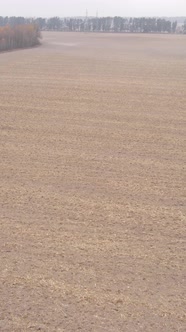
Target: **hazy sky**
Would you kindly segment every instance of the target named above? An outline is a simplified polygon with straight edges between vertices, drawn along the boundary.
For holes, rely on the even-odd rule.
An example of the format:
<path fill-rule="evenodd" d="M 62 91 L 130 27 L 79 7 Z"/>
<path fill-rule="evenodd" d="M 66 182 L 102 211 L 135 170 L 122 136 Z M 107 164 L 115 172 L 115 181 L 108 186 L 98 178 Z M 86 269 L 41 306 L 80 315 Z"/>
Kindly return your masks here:
<path fill-rule="evenodd" d="M 96 11 L 98 10 L 99 16 L 116 16 L 114 15 L 123 16 L 186 16 L 186 0 L 1 0 L 0 9 L 0 16 L 40 16 L 45 17 L 58 16 L 62 17 L 67 16 L 85 16 L 86 7 L 89 15 L 94 16 L 96 15 Z"/>

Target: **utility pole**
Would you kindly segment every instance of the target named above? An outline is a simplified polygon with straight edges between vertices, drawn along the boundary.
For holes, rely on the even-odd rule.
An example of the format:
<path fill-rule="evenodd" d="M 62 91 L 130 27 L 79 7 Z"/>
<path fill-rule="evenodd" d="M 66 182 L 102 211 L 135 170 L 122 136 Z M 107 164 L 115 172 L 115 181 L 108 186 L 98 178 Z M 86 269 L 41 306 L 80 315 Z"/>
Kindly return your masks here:
<path fill-rule="evenodd" d="M 98 9 L 97 8 L 96 15 L 96 30 L 98 31 L 99 17 Z"/>
<path fill-rule="evenodd" d="M 86 8 L 86 12 L 85 25 L 85 32 L 88 31 L 88 11 Z"/>

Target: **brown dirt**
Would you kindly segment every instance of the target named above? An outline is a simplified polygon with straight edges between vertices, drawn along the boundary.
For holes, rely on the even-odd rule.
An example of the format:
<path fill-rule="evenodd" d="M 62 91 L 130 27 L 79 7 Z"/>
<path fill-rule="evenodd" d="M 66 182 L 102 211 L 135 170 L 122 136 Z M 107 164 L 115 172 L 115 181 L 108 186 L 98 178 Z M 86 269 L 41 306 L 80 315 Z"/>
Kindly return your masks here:
<path fill-rule="evenodd" d="M 1 251 L 0 292 L 0 331 L 80 331 L 108 332 L 163 331 L 186 331 L 185 316 L 185 234 L 186 208 L 185 172 L 186 150 L 185 139 L 186 101 L 186 36 L 44 33 L 43 45 L 39 48 L 14 52 L 0 55 L 0 119 L 1 137 L 0 156 L 0 196 L 1 202 L 0 247 Z"/>

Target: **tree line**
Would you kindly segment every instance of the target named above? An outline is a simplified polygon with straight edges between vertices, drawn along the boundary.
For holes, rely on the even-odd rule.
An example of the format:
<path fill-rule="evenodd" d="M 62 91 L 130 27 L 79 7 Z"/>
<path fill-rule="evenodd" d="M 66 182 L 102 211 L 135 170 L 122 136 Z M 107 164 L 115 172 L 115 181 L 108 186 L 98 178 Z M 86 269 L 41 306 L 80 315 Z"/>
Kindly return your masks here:
<path fill-rule="evenodd" d="M 0 26 L 0 52 L 19 48 L 25 48 L 32 47 L 39 44 L 40 42 L 40 31 L 38 25 L 34 24 L 19 24 L 12 26 L 7 24 L 3 26 Z"/>
<path fill-rule="evenodd" d="M 39 18 L 10 17 L 0 17 L 0 26 L 4 26 L 9 25 L 11 26 L 29 24 L 37 24 L 40 30 L 72 31 L 102 32 L 113 32 L 144 33 L 177 33 L 177 21 L 173 21 L 162 18 L 148 18 L 144 17 L 140 18 L 125 18 L 117 16 L 115 17 L 99 17 L 69 18 L 65 18 L 53 17 L 48 19 L 39 17 Z M 186 20 L 181 28 L 181 32 L 186 33 Z"/>
<path fill-rule="evenodd" d="M 38 23 L 42 29 L 52 30 L 73 31 L 101 32 L 116 32 L 120 33 L 124 32 L 133 33 L 175 33 L 177 26 L 177 22 L 168 21 L 164 19 L 148 18 L 130 18 L 130 19 L 119 17 L 86 18 L 82 19 L 76 18 L 67 18 L 61 19 L 57 17 L 53 17 L 45 21 L 45 20 L 38 18 Z"/>

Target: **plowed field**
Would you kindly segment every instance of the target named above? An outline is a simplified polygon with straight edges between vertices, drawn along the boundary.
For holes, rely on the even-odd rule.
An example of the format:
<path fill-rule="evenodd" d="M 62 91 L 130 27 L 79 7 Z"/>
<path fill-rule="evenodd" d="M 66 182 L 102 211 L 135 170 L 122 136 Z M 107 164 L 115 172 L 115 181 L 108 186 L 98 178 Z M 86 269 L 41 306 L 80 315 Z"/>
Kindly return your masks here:
<path fill-rule="evenodd" d="M 0 331 L 85 332 L 160 332 L 186 332 L 185 310 L 186 272 L 185 266 L 186 178 L 185 164 L 186 160 L 186 36 L 172 35 L 92 34 L 44 32 L 42 47 L 0 54 L 0 251 Z"/>

